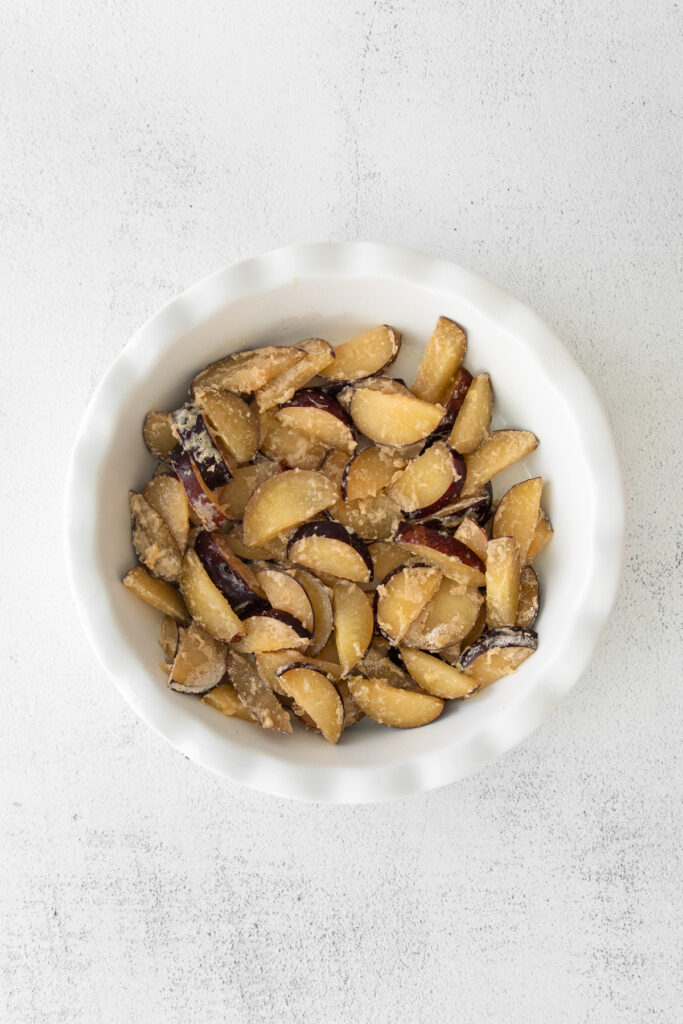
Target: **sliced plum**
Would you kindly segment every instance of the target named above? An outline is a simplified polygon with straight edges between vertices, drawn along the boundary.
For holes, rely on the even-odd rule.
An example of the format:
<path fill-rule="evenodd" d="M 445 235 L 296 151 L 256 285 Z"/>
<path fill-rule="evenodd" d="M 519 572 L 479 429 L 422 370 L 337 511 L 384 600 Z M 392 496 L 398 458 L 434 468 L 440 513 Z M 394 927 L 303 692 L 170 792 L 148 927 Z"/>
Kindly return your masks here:
<path fill-rule="evenodd" d="M 351 695 L 356 703 L 367 716 L 382 724 L 396 728 L 414 728 L 428 724 L 440 715 L 444 706 L 443 700 L 424 693 L 393 687 L 384 679 L 370 679 L 360 675 L 349 676 L 347 681 Z"/>
<path fill-rule="evenodd" d="M 519 482 L 508 490 L 499 503 L 492 524 L 492 535 L 494 539 L 502 537 L 514 537 L 518 544 L 522 566 L 527 563 L 529 550 L 534 537 L 539 515 L 543 482 L 541 476 Z"/>
<path fill-rule="evenodd" d="M 520 592 L 516 625 L 525 628 L 530 628 L 534 625 L 538 612 L 539 607 L 540 587 L 538 578 L 532 567 L 527 565 L 522 569 L 520 579 Z"/>
<path fill-rule="evenodd" d="M 244 637 L 232 643 L 233 648 L 240 653 L 257 653 L 281 650 L 287 648 L 304 649 L 309 645 L 311 636 L 300 621 L 287 612 L 279 609 L 267 609 L 244 618 L 242 624 Z"/>
<path fill-rule="evenodd" d="M 211 580 L 228 601 L 235 614 L 241 618 L 262 611 L 268 607 L 268 601 L 254 571 L 237 556 L 229 544 L 225 535 L 201 531 L 196 538 L 194 548 Z"/>
<path fill-rule="evenodd" d="M 277 411 L 276 416 L 285 427 L 296 430 L 314 441 L 320 442 L 351 455 L 355 449 L 357 444 L 352 422 L 346 411 L 335 398 L 322 391 L 308 388 L 298 391 L 290 400 Z"/>
<path fill-rule="evenodd" d="M 173 430 L 184 449 L 191 457 L 204 482 L 209 489 L 213 490 L 226 484 L 232 478 L 231 470 L 223 454 L 214 442 L 199 406 L 194 404 L 188 404 L 177 410 L 172 415 Z"/>
<path fill-rule="evenodd" d="M 251 394 L 293 366 L 303 358 L 303 352 L 294 347 L 267 346 L 262 348 L 234 353 L 208 366 L 197 375 L 192 382 L 191 394 L 200 388 L 225 390 L 242 394 Z"/>
<path fill-rule="evenodd" d="M 491 432 L 476 450 L 466 456 L 467 475 L 462 497 L 474 494 L 497 474 L 533 451 L 538 446 L 538 439 L 533 433 L 523 430 L 506 429 Z"/>
<path fill-rule="evenodd" d="M 230 651 L 227 657 L 227 674 L 242 702 L 258 720 L 263 729 L 275 729 L 291 735 L 292 727 L 289 713 L 280 703 L 272 691 L 262 680 L 254 664 L 234 651 Z"/>
<path fill-rule="evenodd" d="M 304 387 L 318 374 L 335 361 L 334 350 L 324 339 L 312 338 L 298 344 L 298 348 L 303 357 L 297 362 L 257 391 L 255 397 L 257 408 L 262 412 L 284 404 L 289 401 L 297 390 Z"/>
<path fill-rule="evenodd" d="M 466 333 L 461 326 L 451 319 L 440 315 L 433 332 L 427 344 L 411 390 L 418 398 L 435 403 L 443 401 L 450 381 L 455 377 L 465 356 L 467 345 Z"/>
<path fill-rule="evenodd" d="M 356 428 L 370 440 L 391 447 L 404 447 L 423 440 L 431 435 L 444 417 L 444 407 L 419 400 L 408 390 L 382 390 L 368 387 L 354 389 L 349 406 L 349 411 Z"/>
<path fill-rule="evenodd" d="M 421 519 L 435 515 L 442 509 L 452 504 L 459 496 L 465 481 L 466 469 L 464 458 L 456 451 L 442 441 L 436 441 L 427 448 L 416 458 L 410 461 L 391 486 L 389 493 L 398 503 L 408 519 Z"/>
<path fill-rule="evenodd" d="M 167 463 L 171 452 L 177 443 L 172 427 L 171 413 L 152 411 L 146 416 L 143 427 L 143 440 L 149 452 L 162 462 Z"/>
<path fill-rule="evenodd" d="M 243 521 L 243 540 L 248 545 L 260 546 L 301 523 L 305 522 L 334 503 L 338 498 L 338 492 L 332 483 L 321 473 L 301 470 L 290 470 L 271 478 L 257 488 L 246 506 Z"/>
<path fill-rule="evenodd" d="M 355 455 L 346 463 L 341 480 L 341 492 L 343 501 L 350 501 L 377 497 L 381 492 L 391 484 L 401 471 L 405 469 L 406 461 L 397 454 L 377 446 L 370 446 Z"/>
<path fill-rule="evenodd" d="M 214 583 L 194 549 L 189 548 L 183 558 L 179 582 L 182 595 L 189 612 L 193 619 L 215 638 L 224 642 L 237 641 L 244 631 L 240 620 L 226 598 Z"/>
<path fill-rule="evenodd" d="M 461 670 L 475 679 L 482 685 L 487 685 L 506 675 L 513 673 L 538 647 L 538 637 L 534 630 L 518 627 L 503 627 L 485 632 L 462 652 L 459 664 Z"/>
<path fill-rule="evenodd" d="M 334 744 L 338 742 L 344 723 L 344 708 L 338 692 L 329 678 L 314 665 L 305 663 L 285 666 L 278 671 L 278 679 L 283 689 L 296 702 L 293 709 L 296 713 L 300 710 L 310 717 L 327 741 Z"/>
<path fill-rule="evenodd" d="M 181 554 L 175 539 L 169 527 L 161 516 L 141 494 L 130 492 L 129 496 L 133 546 L 139 559 L 153 576 L 168 582 L 176 581 L 180 570 Z"/>
<path fill-rule="evenodd" d="M 396 535 L 396 541 L 408 550 L 430 564 L 435 566 L 449 578 L 469 586 L 477 587 L 485 585 L 484 565 L 480 558 L 466 545 L 444 532 L 418 523 L 402 522 L 399 526 Z"/>
<path fill-rule="evenodd" d="M 124 586 L 147 604 L 184 625 L 189 624 L 190 618 L 184 603 L 177 589 L 170 583 L 154 577 L 142 566 L 138 565 L 129 570 L 123 578 L 122 582 Z"/>
<path fill-rule="evenodd" d="M 227 524 L 229 520 L 219 507 L 214 494 L 207 486 L 198 471 L 191 456 L 181 445 L 177 445 L 170 454 L 170 462 L 185 491 L 190 507 L 201 524 L 205 529 L 211 531 Z"/>
<path fill-rule="evenodd" d="M 176 655 L 171 668 L 168 684 L 171 689 L 186 694 L 204 694 L 218 685 L 225 674 L 228 648 L 200 626 L 196 621 L 187 628 L 180 631 L 180 638 Z"/>
<path fill-rule="evenodd" d="M 397 569 L 387 577 L 377 589 L 377 624 L 383 635 L 394 644 L 400 642 L 412 623 L 437 591 L 441 583 L 442 577 L 439 569 L 429 566 L 417 565 Z"/>
<path fill-rule="evenodd" d="M 292 535 L 287 546 L 287 556 L 291 561 L 310 569 L 315 573 L 323 572 L 339 578 L 361 583 L 371 582 L 373 571 L 372 560 L 366 545 L 362 539 L 337 522 L 326 521 L 304 523 Z"/>
<path fill-rule="evenodd" d="M 388 325 L 381 325 L 363 333 L 335 347 L 335 361 L 321 371 L 321 375 L 332 380 L 347 381 L 354 381 L 372 376 L 387 368 L 395 359 L 400 349 L 401 341 L 401 333 Z"/>

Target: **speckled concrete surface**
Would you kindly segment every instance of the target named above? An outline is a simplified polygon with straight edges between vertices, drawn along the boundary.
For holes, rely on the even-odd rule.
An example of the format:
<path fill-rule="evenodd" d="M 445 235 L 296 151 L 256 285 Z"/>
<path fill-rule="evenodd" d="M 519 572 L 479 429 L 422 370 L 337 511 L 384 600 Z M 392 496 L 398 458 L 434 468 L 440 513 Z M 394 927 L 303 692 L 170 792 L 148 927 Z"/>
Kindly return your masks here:
<path fill-rule="evenodd" d="M 626 0 L 621 4 L 455 2 L 223 2 L 37 1 L 0 10 L 0 265 L 2 277 L 3 538 L 0 877 L 0 1020 L 13 1024 L 333 1022 L 627 1024 L 681 1020 L 681 795 L 680 278 L 681 22 L 678 5 L 660 0 Z M 94 384 L 135 328 L 159 305 L 203 275 L 237 258 L 294 241 L 360 237 L 406 243 L 468 264 L 519 294 L 555 327 L 594 381 L 612 418 L 626 473 L 629 519 L 627 565 L 617 607 L 589 673 L 540 731 L 494 767 L 445 790 L 391 805 L 355 808 L 296 805 L 241 790 L 203 772 L 156 737 L 123 705 L 86 645 L 65 587 L 61 550 L 61 491 L 69 447 Z"/>

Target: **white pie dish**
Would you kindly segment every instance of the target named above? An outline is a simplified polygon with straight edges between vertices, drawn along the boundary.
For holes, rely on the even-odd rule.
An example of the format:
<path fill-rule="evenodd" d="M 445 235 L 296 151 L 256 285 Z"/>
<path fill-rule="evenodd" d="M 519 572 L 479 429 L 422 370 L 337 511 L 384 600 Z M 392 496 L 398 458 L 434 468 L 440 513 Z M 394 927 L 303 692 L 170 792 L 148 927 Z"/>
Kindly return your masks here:
<path fill-rule="evenodd" d="M 608 422 L 592 387 L 554 333 L 525 306 L 489 281 L 454 264 L 405 248 L 366 243 L 325 243 L 289 247 L 238 263 L 202 281 L 158 312 L 135 334 L 95 390 L 76 439 L 66 486 L 66 552 L 73 590 L 84 628 L 103 666 L 131 706 L 153 728 L 184 754 L 223 776 L 275 795 L 336 802 L 368 802 L 399 797 L 447 784 L 491 762 L 530 734 L 584 673 L 614 600 L 622 562 L 624 504 L 621 474 Z M 497 402 L 495 423 L 534 430 L 541 442 L 534 454 L 502 475 L 495 492 L 524 476 L 541 474 L 546 481 L 543 502 L 555 529 L 553 542 L 537 563 L 542 589 L 538 652 L 515 673 L 468 701 L 450 706 L 436 722 L 419 730 L 391 730 L 366 720 L 348 732 L 335 748 L 300 728 L 291 737 L 264 731 L 223 716 L 196 700 L 168 690 L 157 666 L 159 615 L 123 588 L 119 580 L 134 561 L 127 508 L 128 488 L 140 489 L 155 465 L 142 443 L 141 426 L 148 409 L 170 409 L 181 403 L 193 372 L 230 351 L 267 344 L 291 343 L 316 334 L 335 344 L 376 323 L 388 322 L 403 331 L 403 348 L 390 373 L 410 380 L 438 314 L 454 318 L 468 330 L 467 368 L 490 372 Z"/>

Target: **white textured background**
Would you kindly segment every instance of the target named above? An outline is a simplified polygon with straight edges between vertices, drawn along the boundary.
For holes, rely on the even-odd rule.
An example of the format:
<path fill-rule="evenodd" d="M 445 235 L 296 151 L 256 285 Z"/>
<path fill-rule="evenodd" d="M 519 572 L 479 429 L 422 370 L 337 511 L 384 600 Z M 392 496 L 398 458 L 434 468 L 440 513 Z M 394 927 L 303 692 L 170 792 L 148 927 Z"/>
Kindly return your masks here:
<path fill-rule="evenodd" d="M 681 730 L 680 419 L 681 387 L 681 16 L 669 0 L 478 2 L 213 0 L 30 0 L 0 8 L 0 240 L 3 448 L 0 730 L 0 1014 L 3 1024 L 263 1023 L 633 1024 L 681 1021 Z M 521 296 L 557 329 L 597 387 L 612 418 L 625 469 L 630 519 L 626 569 L 617 607 L 589 673 L 540 731 L 493 768 L 439 792 L 391 805 L 355 808 L 295 805 L 239 789 L 194 767 L 136 720 L 104 677 L 82 635 L 65 585 L 61 547 L 62 484 L 71 442 L 93 386 L 136 327 L 163 303 L 200 277 L 238 258 L 293 241 L 357 238 L 402 242 L 472 266 Z"/>

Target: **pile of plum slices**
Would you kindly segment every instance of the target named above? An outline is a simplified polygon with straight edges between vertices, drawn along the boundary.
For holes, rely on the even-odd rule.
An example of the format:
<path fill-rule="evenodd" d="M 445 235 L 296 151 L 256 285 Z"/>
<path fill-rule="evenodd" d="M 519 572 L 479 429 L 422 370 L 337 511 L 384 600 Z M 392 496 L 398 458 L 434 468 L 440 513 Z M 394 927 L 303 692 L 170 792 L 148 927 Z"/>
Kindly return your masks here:
<path fill-rule="evenodd" d="M 225 715 L 291 734 L 293 718 L 333 743 L 365 715 L 389 727 L 408 728 L 424 725 L 439 717 L 447 700 L 462 700 L 515 669 L 535 651 L 539 584 L 531 564 L 552 538 L 552 528 L 541 506 L 542 478 L 524 479 L 493 504 L 491 478 L 535 449 L 538 438 L 526 430 L 490 430 L 493 400 L 488 374 L 471 375 L 462 365 L 466 350 L 466 332 L 452 320 L 440 316 L 411 387 L 384 374 L 399 352 L 402 335 L 384 324 L 335 347 L 316 337 L 290 347 L 269 347 L 233 354 L 203 369 L 191 383 L 188 403 L 171 413 L 149 412 L 143 428 L 144 443 L 160 463 L 141 493 L 130 494 L 133 543 L 139 562 L 122 581 L 132 593 L 164 613 L 160 641 L 169 688 L 196 696 Z"/>

